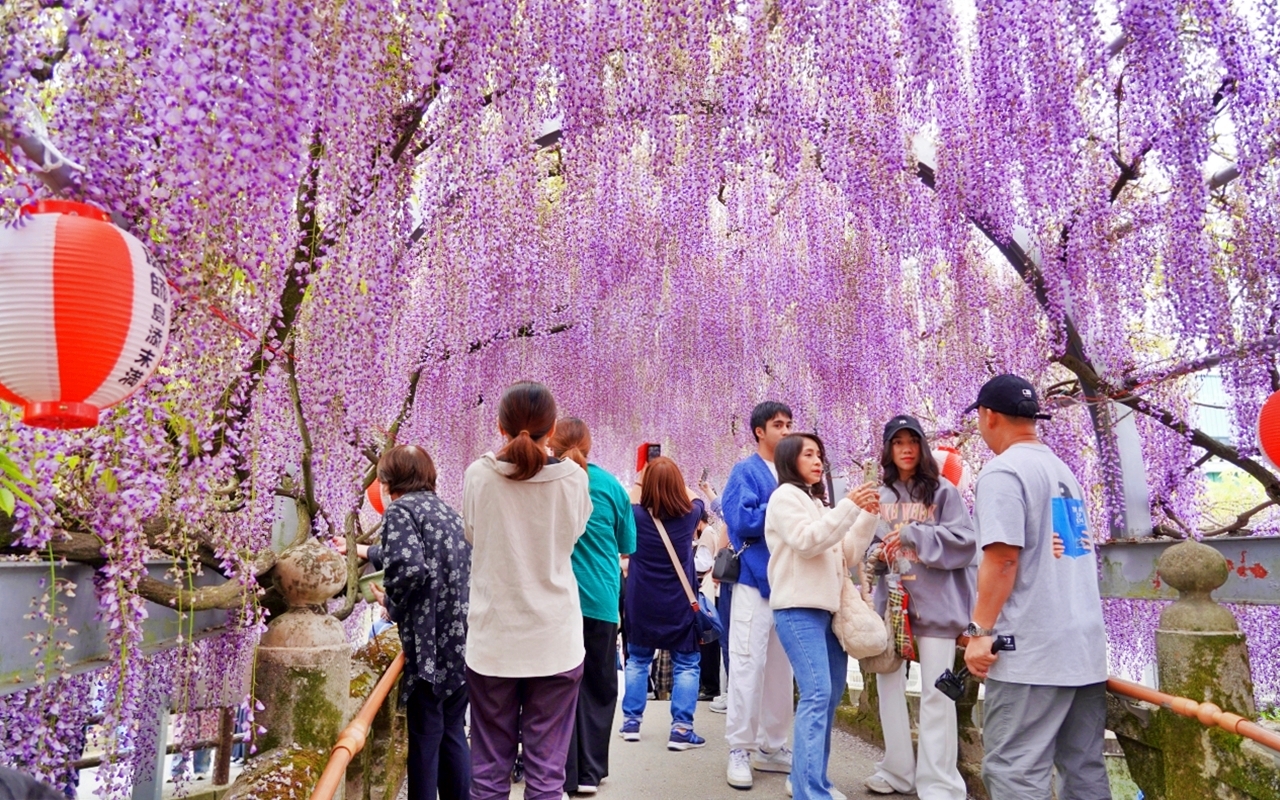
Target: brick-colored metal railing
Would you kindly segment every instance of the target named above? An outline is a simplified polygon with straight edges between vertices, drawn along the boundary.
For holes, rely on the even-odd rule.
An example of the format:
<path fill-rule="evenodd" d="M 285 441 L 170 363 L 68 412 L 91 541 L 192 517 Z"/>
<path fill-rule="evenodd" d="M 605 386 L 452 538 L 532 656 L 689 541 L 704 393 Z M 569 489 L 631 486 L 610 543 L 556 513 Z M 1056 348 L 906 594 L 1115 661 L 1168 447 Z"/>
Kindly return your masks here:
<path fill-rule="evenodd" d="M 404 654 L 400 653 L 388 667 L 355 717 L 341 732 L 323 772 L 312 792 L 310 800 L 332 800 L 345 775 L 347 767 L 364 746 L 375 716 L 401 674 L 404 663 Z"/>
<path fill-rule="evenodd" d="M 1108 692 L 1126 697 L 1147 702 L 1167 709 L 1182 716 L 1196 719 L 1207 727 L 1216 727 L 1252 740 L 1280 753 L 1280 734 L 1233 713 L 1225 712 L 1213 703 L 1195 701 L 1187 698 L 1174 696 L 1120 678 L 1110 677 L 1107 683 Z"/>

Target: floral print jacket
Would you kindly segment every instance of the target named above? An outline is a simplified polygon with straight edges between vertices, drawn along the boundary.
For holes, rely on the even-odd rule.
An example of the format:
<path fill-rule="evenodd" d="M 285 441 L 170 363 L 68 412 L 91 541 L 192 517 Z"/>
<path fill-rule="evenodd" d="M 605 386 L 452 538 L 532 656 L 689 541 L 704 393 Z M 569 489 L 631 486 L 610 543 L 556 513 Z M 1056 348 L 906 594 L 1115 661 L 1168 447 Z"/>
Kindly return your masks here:
<path fill-rule="evenodd" d="M 464 684 L 471 545 L 465 540 L 461 516 L 431 491 L 409 492 L 390 504 L 384 513 L 381 556 L 384 561 L 386 594 L 391 617 L 397 623 L 406 661 L 401 694 L 406 701 L 421 680 L 432 684 L 438 696 L 451 693 Z"/>

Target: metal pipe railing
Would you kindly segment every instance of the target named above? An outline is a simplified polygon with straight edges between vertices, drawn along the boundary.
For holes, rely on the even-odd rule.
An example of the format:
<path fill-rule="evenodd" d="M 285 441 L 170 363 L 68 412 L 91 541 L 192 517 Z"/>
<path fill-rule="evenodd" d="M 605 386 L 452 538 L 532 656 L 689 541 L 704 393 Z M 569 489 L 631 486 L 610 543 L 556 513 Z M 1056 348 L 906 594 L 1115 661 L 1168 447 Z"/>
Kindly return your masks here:
<path fill-rule="evenodd" d="M 396 657 L 381 677 L 355 717 L 341 732 L 323 772 L 312 792 L 309 800 L 332 800 L 344 777 L 347 766 L 363 748 L 375 716 L 402 672 L 405 659 L 402 651 Z"/>
<path fill-rule="evenodd" d="M 1233 713 L 1224 711 L 1216 705 L 1208 702 L 1200 703 L 1187 698 L 1170 695 L 1120 678 L 1110 677 L 1107 682 L 1108 691 L 1118 695 L 1147 702 L 1169 710 L 1182 716 L 1196 719 L 1207 727 L 1216 727 L 1252 740 L 1280 753 L 1280 734 Z"/>

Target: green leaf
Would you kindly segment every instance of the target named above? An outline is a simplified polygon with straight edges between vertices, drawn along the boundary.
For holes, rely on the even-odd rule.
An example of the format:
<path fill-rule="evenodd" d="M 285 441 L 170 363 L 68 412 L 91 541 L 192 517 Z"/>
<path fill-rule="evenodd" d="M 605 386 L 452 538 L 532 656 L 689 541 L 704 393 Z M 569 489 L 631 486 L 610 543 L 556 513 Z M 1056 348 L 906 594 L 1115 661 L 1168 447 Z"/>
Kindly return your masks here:
<path fill-rule="evenodd" d="M 4 454 L 0 454 L 0 469 L 13 480 L 26 484 L 33 487 L 36 486 L 36 481 L 26 475 L 19 469 L 15 463 Z"/>
<path fill-rule="evenodd" d="M 7 515 L 12 515 L 16 506 L 16 502 L 14 494 L 8 488 L 0 487 L 0 511 L 2 511 Z"/>
<path fill-rule="evenodd" d="M 99 479 L 100 484 L 106 492 L 114 494 L 119 489 L 118 481 L 112 469 L 104 469 Z"/>

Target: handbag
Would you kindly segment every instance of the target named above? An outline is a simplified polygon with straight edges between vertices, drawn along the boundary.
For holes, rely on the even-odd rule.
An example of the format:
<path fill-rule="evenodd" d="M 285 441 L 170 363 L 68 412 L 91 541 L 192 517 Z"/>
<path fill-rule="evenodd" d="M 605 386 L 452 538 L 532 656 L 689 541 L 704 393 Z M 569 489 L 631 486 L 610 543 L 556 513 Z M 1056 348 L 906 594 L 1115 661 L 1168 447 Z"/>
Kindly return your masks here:
<path fill-rule="evenodd" d="M 910 596 L 899 580 L 889 580 L 889 597 L 885 616 L 890 624 L 894 651 L 904 660 L 917 661 L 918 657 L 910 622 L 909 611 Z"/>
<path fill-rule="evenodd" d="M 650 515 L 662 539 L 694 614 L 698 632 L 699 645 L 704 645 L 717 641 L 723 633 L 723 627 L 713 606 L 706 602 L 705 596 L 700 593 L 695 596 L 684 569 L 662 522 L 650 511 Z"/>
<path fill-rule="evenodd" d="M 883 652 L 879 654 L 859 659 L 859 667 L 864 673 L 879 674 L 890 674 L 896 672 L 901 667 L 903 660 L 898 654 L 893 644 L 894 638 L 890 612 L 886 603 L 886 611 L 883 617 L 883 622 L 886 632 L 886 645 Z M 860 585 L 864 595 L 870 598 L 872 592 L 871 588 L 874 577 L 872 573 L 872 564 L 869 560 L 861 565 L 861 575 L 864 580 Z"/>
<path fill-rule="evenodd" d="M 842 580 L 840 604 L 832 619 L 832 629 L 842 647 L 849 656 L 859 659 L 879 655 L 888 647 L 889 641 L 884 621 L 864 597 L 859 588 L 849 576 L 847 565 L 842 559 Z"/>
<path fill-rule="evenodd" d="M 893 645 L 893 628 L 887 610 L 883 620 L 886 636 L 886 643 L 883 651 L 877 655 L 860 658 L 859 663 L 860 668 L 863 672 L 875 674 L 889 674 L 897 672 L 903 663 L 903 658 L 898 654 L 896 649 Z"/>
<path fill-rule="evenodd" d="M 739 579 L 741 566 L 740 561 L 740 555 L 751 545 L 747 542 L 741 550 L 736 551 L 730 546 L 723 548 L 716 553 L 712 573 L 714 579 L 723 583 L 736 583 Z"/>

